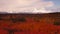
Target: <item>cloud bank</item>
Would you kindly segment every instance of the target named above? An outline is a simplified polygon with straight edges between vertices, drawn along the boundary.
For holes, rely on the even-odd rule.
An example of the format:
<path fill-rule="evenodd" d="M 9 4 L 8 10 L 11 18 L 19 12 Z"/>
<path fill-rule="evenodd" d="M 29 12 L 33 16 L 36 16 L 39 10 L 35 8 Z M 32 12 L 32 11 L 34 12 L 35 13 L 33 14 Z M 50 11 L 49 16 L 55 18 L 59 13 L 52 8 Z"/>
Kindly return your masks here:
<path fill-rule="evenodd" d="M 41 10 L 43 7 L 44 9 L 44 10 L 49 7 L 51 7 L 55 4 L 51 1 L 47 1 L 41 0 L 0 0 L 0 11 L 2 12 L 6 11 L 5 12 L 13 13 L 24 12 L 29 12 L 27 13 L 32 12 L 34 11 L 35 13 L 35 9 L 40 10 L 42 11 L 38 11 L 40 12 L 45 12 Z M 47 12 L 49 11 L 44 11 Z M 51 12 L 52 12 L 52 11 L 51 10 Z"/>

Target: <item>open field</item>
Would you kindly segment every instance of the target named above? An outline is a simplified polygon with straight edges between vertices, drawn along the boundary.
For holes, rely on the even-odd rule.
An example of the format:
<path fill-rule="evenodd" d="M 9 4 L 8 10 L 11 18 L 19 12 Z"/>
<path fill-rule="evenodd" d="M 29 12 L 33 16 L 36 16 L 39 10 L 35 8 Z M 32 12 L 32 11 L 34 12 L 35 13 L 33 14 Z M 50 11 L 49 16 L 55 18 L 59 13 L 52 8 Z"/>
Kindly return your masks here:
<path fill-rule="evenodd" d="M 0 34 L 60 34 L 60 13 L 48 13 L 46 14 L 0 14 Z"/>

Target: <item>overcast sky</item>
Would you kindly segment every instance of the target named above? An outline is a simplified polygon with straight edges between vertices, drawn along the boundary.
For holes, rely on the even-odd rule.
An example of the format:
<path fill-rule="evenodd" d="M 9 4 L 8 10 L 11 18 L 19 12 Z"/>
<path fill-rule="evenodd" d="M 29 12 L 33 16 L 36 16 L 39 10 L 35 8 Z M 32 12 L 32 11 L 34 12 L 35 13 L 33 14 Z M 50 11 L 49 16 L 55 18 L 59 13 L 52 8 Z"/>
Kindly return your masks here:
<path fill-rule="evenodd" d="M 0 12 L 5 12 L 3 11 L 13 13 L 14 12 L 18 13 L 19 12 L 28 12 L 28 13 L 32 12 L 36 13 L 37 12 L 43 12 L 41 13 L 48 12 L 46 13 L 51 12 L 55 12 L 54 11 L 54 10 L 59 9 L 60 11 L 60 0 L 0 0 Z M 48 9 L 47 10 L 47 8 L 48 8 Z M 57 12 L 57 11 L 56 10 L 56 12 Z M 53 10 L 53 11 L 52 11 L 52 10 Z"/>

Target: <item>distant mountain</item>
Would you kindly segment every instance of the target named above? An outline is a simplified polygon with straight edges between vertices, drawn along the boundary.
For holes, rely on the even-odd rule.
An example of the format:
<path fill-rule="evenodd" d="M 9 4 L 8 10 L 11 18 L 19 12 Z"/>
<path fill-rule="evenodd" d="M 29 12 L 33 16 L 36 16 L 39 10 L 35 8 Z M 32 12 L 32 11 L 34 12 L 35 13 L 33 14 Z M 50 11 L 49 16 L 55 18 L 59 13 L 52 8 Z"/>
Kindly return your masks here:
<path fill-rule="evenodd" d="M 47 13 L 38 13 L 40 12 L 36 13 L 26 12 L 22 12 L 14 13 L 2 12 L 0 12 L 0 14 L 49 14 Z M 52 13 L 60 13 L 60 12 L 49 12 Z"/>

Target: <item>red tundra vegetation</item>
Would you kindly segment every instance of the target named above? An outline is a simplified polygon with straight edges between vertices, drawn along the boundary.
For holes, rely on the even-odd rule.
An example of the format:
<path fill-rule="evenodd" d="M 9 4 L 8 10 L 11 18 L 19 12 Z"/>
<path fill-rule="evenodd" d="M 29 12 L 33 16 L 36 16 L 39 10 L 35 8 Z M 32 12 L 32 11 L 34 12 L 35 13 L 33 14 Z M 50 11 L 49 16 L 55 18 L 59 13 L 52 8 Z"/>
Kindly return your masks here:
<path fill-rule="evenodd" d="M 60 13 L 49 13 L 47 14 L 0 14 L 0 34 L 60 34 Z"/>

